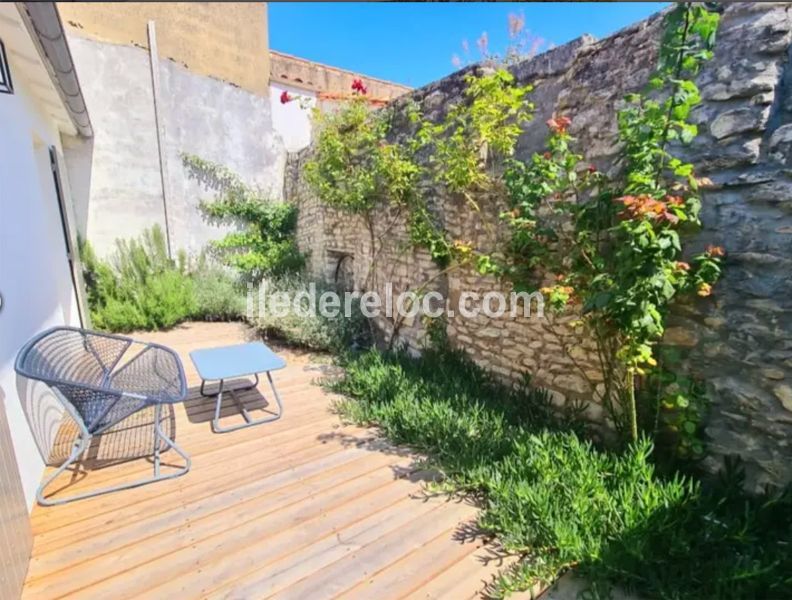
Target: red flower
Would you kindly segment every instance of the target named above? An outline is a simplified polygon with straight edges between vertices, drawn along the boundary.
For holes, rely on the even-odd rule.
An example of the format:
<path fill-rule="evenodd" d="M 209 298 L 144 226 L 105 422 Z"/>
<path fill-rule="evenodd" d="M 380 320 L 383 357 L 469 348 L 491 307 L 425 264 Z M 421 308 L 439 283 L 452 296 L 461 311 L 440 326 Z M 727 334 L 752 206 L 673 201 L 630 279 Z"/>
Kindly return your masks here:
<path fill-rule="evenodd" d="M 571 119 L 567 117 L 563 116 L 561 117 L 555 117 L 548 120 L 547 123 L 548 127 L 555 133 L 564 134 L 571 123 Z"/>
<path fill-rule="evenodd" d="M 711 257 L 721 257 L 725 255 L 725 251 L 722 247 L 711 245 L 707 247 L 707 254 Z"/>
<path fill-rule="evenodd" d="M 543 155 L 544 159 L 549 160 L 553 157 L 552 156 L 550 152 L 543 152 L 545 153 Z"/>
<path fill-rule="evenodd" d="M 280 100 L 281 104 L 285 104 L 293 100 L 293 98 L 285 89 L 280 96 Z"/>
<path fill-rule="evenodd" d="M 690 270 L 690 266 L 688 263 L 681 261 L 676 261 L 675 265 L 677 269 L 684 271 L 688 271 Z"/>
<path fill-rule="evenodd" d="M 354 91 L 364 95 L 367 93 L 367 89 L 362 80 L 360 79 L 354 79 L 351 88 Z"/>
<path fill-rule="evenodd" d="M 597 168 L 593 165 L 589 165 L 587 169 L 587 170 L 589 174 L 593 174 L 597 172 Z"/>

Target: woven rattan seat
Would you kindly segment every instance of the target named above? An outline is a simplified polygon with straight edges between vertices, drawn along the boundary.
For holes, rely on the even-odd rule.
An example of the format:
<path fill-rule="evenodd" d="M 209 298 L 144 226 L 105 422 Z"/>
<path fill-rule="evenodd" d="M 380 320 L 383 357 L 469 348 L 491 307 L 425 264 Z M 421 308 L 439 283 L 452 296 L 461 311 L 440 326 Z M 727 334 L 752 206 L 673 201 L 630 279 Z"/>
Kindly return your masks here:
<path fill-rule="evenodd" d="M 175 477 L 186 473 L 190 467 L 190 458 L 161 429 L 163 404 L 182 402 L 186 396 L 187 390 L 183 367 L 177 354 L 168 348 L 156 344 L 139 342 L 127 337 L 69 327 L 55 327 L 38 335 L 25 344 L 18 354 L 15 367 L 18 374 L 31 379 L 41 381 L 52 388 L 80 430 L 69 458 L 41 484 L 37 493 L 38 501 L 44 505 L 58 504 Z M 88 447 L 92 437 L 109 429 L 133 414 L 149 407 L 154 407 L 154 477 L 55 500 L 45 498 L 43 489 L 78 459 Z M 165 475 L 160 473 L 160 454 L 163 444 L 180 454 L 187 462 L 183 468 Z"/>

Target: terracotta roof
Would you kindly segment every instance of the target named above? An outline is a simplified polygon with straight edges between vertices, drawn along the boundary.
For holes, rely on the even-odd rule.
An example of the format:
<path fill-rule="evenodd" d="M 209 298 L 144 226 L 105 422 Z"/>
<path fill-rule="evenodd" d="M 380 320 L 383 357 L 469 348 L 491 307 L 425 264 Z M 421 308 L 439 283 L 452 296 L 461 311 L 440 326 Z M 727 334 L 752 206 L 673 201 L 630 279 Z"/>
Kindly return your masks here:
<path fill-rule="evenodd" d="M 270 51 L 271 63 L 270 83 L 280 83 L 300 89 L 319 93 L 323 99 L 342 99 L 350 95 L 353 80 L 359 78 L 363 80 L 368 90 L 368 97 L 372 103 L 384 103 L 411 91 L 411 87 L 322 64 L 276 51 Z"/>

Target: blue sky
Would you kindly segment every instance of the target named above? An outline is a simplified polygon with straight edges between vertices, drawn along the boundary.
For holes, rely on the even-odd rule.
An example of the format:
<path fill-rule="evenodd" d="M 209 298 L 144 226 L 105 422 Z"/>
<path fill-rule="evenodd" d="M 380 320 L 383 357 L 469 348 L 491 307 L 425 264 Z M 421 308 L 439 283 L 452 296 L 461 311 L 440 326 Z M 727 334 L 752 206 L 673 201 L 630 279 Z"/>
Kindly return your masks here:
<path fill-rule="evenodd" d="M 508 44 L 508 17 L 509 13 L 525 15 L 525 28 L 535 37 L 545 40 L 543 48 L 550 44 L 560 45 L 586 32 L 600 38 L 659 10 L 667 3 L 641 2 L 573 3 L 351 3 L 272 2 L 268 4 L 270 43 L 272 49 L 343 68 L 417 87 L 439 78 L 455 70 L 451 60 L 454 53 L 463 57 L 462 41 L 468 39 L 471 61 L 478 59 L 476 41 L 486 30 L 491 51 L 502 51 Z"/>

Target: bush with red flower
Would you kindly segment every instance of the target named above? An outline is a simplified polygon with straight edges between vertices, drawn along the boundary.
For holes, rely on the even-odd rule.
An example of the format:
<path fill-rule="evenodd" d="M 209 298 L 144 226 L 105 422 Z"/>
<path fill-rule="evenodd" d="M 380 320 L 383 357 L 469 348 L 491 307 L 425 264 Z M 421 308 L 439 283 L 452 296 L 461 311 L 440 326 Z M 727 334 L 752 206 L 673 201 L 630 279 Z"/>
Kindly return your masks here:
<path fill-rule="evenodd" d="M 632 94 L 618 116 L 622 174 L 611 180 L 572 150 L 575 141 L 569 132 L 572 122 L 568 115 L 555 115 L 547 121 L 549 132 L 546 150 L 533 156 L 528 163 L 513 161 L 504 175 L 512 205 L 501 217 L 511 226 L 510 260 L 506 270 L 516 288 L 528 289 L 542 287 L 546 272 L 562 273 L 565 286 L 544 287 L 556 307 L 575 302 L 590 333 L 594 336 L 602 361 L 605 390 L 603 402 L 615 423 L 633 440 L 638 437 L 637 381 L 657 366 L 655 348 L 662 339 L 669 309 L 679 296 L 709 297 L 720 274 L 723 249 L 717 246 L 692 257 L 684 249 L 685 235 L 699 226 L 699 180 L 694 175 L 692 166 L 669 153 L 669 140 L 690 141 L 697 130 L 687 120 L 693 106 L 700 100 L 693 81 L 700 63 L 707 59 L 719 18 L 702 6 L 684 4 L 669 13 L 667 20 L 675 44 L 661 53 L 658 70 L 652 80 L 655 90 L 665 90 L 664 96 Z M 567 287 L 575 290 L 575 294 L 564 294 Z"/>

